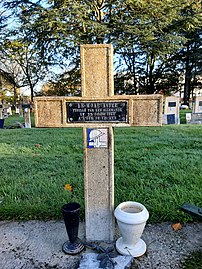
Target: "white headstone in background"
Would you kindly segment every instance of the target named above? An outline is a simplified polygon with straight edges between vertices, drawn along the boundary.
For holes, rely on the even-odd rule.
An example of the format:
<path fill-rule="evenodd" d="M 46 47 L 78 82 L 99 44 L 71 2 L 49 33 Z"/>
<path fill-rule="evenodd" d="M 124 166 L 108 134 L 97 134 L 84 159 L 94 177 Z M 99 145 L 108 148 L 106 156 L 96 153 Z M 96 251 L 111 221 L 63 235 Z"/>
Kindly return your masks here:
<path fill-rule="evenodd" d="M 31 124 L 30 109 L 30 105 L 24 105 L 24 112 L 25 124 L 25 128 L 31 128 Z"/>
<path fill-rule="evenodd" d="M 4 118 L 7 118 L 8 116 L 7 109 L 8 111 L 8 104 L 5 102 L 3 102 L 3 114 Z"/>
<path fill-rule="evenodd" d="M 196 96 L 195 99 L 194 108 L 193 106 L 193 111 L 191 112 L 196 113 L 202 113 L 202 96 Z"/>
<path fill-rule="evenodd" d="M 7 110 L 8 115 L 12 115 L 12 110 L 10 104 Z"/>
<path fill-rule="evenodd" d="M 16 112 L 14 113 L 19 114 L 19 109 L 16 105 Z"/>
<path fill-rule="evenodd" d="M 165 97 L 164 104 L 164 117 L 163 115 L 164 120 L 164 124 L 180 124 L 179 111 L 179 97 L 171 96 L 167 97 Z M 166 121 L 165 119 L 166 116 Z M 166 122 L 168 123 L 165 123 Z"/>
<path fill-rule="evenodd" d="M 187 124 L 191 122 L 192 117 L 192 113 L 186 113 L 186 122 Z"/>

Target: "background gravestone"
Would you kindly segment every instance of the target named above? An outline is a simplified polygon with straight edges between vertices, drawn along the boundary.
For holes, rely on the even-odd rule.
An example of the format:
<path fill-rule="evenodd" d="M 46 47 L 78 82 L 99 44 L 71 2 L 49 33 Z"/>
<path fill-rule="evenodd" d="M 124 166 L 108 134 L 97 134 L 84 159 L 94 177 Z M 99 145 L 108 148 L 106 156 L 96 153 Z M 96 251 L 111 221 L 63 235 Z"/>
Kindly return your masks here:
<path fill-rule="evenodd" d="M 22 108 L 24 112 L 25 126 L 25 128 L 31 128 L 31 124 L 30 109 L 31 108 L 30 104 L 22 104 Z"/>
<path fill-rule="evenodd" d="M 9 116 L 10 115 L 11 117 L 12 113 L 12 109 L 10 103 L 7 110 Z"/>
<path fill-rule="evenodd" d="M 202 113 L 202 96 L 197 96 L 196 95 L 195 100 L 193 108 L 193 111 L 191 112 L 196 113 Z"/>
<path fill-rule="evenodd" d="M 202 124 L 202 96 L 197 96 L 196 95 L 195 100 L 192 113 L 191 112 L 191 116 L 190 113 L 186 113 L 187 123 L 192 124 Z"/>
<path fill-rule="evenodd" d="M 8 107 L 9 107 L 7 102 L 4 101 L 3 104 L 3 114 L 4 118 L 7 118 L 8 116 Z"/>
<path fill-rule="evenodd" d="M 179 97 L 171 96 L 167 97 L 165 97 L 164 102 L 164 109 L 163 120 L 163 124 L 180 124 L 179 109 Z"/>
<path fill-rule="evenodd" d="M 15 109 L 15 114 L 19 114 L 20 113 L 19 106 L 17 103 Z"/>

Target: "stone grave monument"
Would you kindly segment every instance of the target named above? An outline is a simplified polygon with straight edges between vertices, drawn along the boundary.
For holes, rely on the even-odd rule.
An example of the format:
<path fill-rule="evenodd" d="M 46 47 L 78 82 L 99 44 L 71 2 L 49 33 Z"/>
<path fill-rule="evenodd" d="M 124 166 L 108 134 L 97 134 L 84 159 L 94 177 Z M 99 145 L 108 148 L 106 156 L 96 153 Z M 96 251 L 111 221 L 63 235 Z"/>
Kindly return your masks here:
<path fill-rule="evenodd" d="M 193 108 L 193 111 L 191 112 L 196 113 L 202 113 L 202 96 L 197 96 L 196 95 L 195 100 Z"/>
<path fill-rule="evenodd" d="M 10 115 L 12 115 L 12 111 L 11 106 L 12 105 L 8 104 L 8 108 L 7 111 L 8 115 L 12 116 Z"/>
<path fill-rule="evenodd" d="M 164 109 L 163 120 L 163 124 L 180 124 L 179 109 L 179 97 L 171 96 L 167 97 L 165 97 L 164 102 Z"/>
<path fill-rule="evenodd" d="M 28 98 L 24 97 L 26 98 L 23 98 L 22 109 L 24 113 L 25 124 L 25 128 L 31 128 L 31 118 L 30 113 L 31 105 Z"/>
<path fill-rule="evenodd" d="M 202 96 L 197 96 L 196 95 L 195 100 L 192 113 L 191 114 L 189 113 L 186 114 L 186 118 L 188 118 L 187 121 L 187 123 L 194 124 L 202 124 Z M 190 115 L 187 115 L 188 114 Z"/>
<path fill-rule="evenodd" d="M 5 101 L 3 101 L 3 112 L 4 118 L 7 118 L 8 116 L 8 108 L 9 106 L 7 102 Z"/>
<path fill-rule="evenodd" d="M 35 122 L 35 127 L 82 127 L 84 139 L 84 177 L 85 199 L 85 228 L 87 241 L 99 241 L 112 242 L 114 233 L 114 217 L 113 217 L 114 203 L 114 127 L 147 126 L 161 126 L 162 114 L 162 95 L 122 95 L 114 95 L 113 68 L 113 50 L 112 45 L 100 45 L 81 45 L 81 68 L 82 90 L 82 97 L 36 97 L 34 100 Z"/>
<path fill-rule="evenodd" d="M 192 113 L 186 113 L 186 124 L 187 124 L 191 123 L 192 117 Z"/>
<path fill-rule="evenodd" d="M 19 106 L 20 105 L 16 104 L 15 109 L 15 114 L 19 114 L 20 113 Z"/>

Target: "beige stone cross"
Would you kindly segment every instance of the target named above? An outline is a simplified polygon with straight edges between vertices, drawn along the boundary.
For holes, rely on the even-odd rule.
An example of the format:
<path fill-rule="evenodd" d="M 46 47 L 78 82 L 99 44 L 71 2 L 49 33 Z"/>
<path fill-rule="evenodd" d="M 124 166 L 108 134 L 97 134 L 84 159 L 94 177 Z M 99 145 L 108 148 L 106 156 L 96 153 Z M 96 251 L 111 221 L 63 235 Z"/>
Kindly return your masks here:
<path fill-rule="evenodd" d="M 35 127 L 82 127 L 84 136 L 84 171 L 85 205 L 86 241 L 112 241 L 114 232 L 114 219 L 113 215 L 114 203 L 114 142 L 113 127 L 146 126 L 160 126 L 162 117 L 162 97 L 159 95 L 114 95 L 113 68 L 113 50 L 112 45 L 98 45 L 81 45 L 81 67 L 82 97 L 38 97 L 34 99 L 35 107 Z"/>

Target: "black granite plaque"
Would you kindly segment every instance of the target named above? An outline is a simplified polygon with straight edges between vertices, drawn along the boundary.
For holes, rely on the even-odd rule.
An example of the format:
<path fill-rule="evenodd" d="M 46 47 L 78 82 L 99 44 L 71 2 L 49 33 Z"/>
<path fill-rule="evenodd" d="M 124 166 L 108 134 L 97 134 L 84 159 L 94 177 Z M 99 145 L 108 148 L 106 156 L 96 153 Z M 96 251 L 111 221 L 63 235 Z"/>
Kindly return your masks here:
<path fill-rule="evenodd" d="M 168 114 L 167 117 L 167 124 L 175 124 L 175 114 Z"/>
<path fill-rule="evenodd" d="M 199 106 L 202 106 L 202 101 L 199 101 Z"/>
<path fill-rule="evenodd" d="M 168 102 L 168 107 L 176 107 L 176 102 Z"/>
<path fill-rule="evenodd" d="M 77 123 L 82 122 L 109 122 L 113 123 L 120 122 L 127 122 L 128 120 L 127 114 L 128 108 L 128 103 L 124 101 L 122 102 L 114 101 L 112 102 L 67 102 L 67 122 Z"/>

